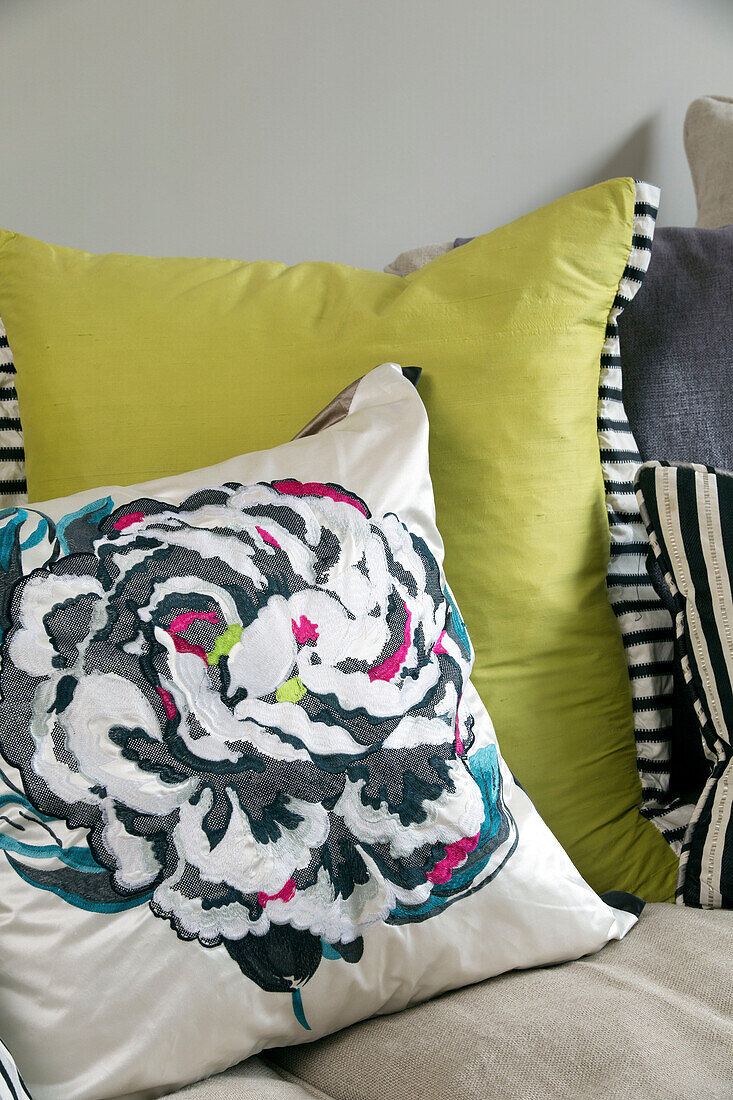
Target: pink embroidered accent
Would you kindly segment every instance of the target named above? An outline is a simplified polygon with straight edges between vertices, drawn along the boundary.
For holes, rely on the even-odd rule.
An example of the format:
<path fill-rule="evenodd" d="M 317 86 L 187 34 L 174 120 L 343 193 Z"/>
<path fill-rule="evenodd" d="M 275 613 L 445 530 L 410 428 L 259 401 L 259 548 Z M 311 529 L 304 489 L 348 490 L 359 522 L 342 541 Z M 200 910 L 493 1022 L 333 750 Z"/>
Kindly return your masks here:
<path fill-rule="evenodd" d="M 464 751 L 464 745 L 461 738 L 459 722 L 459 714 L 462 694 L 458 701 L 455 723 L 455 746 L 456 754 L 459 756 L 463 755 Z"/>
<path fill-rule="evenodd" d="M 378 666 L 368 670 L 368 676 L 371 683 L 378 679 L 388 681 L 392 680 L 399 670 L 409 651 L 411 640 L 410 628 L 411 624 L 411 613 L 404 604 L 407 617 L 404 632 L 404 641 L 395 653 Z"/>
<path fill-rule="evenodd" d="M 169 632 L 173 640 L 174 646 L 177 652 L 184 654 L 190 653 L 201 658 L 208 667 L 207 655 L 205 651 L 201 646 L 190 643 L 184 638 L 178 635 Z"/>
<path fill-rule="evenodd" d="M 433 648 L 433 652 L 437 654 L 443 654 L 447 655 L 448 652 L 443 645 L 442 642 L 446 632 L 443 630 Z"/>
<path fill-rule="evenodd" d="M 436 864 L 432 872 L 427 873 L 426 878 L 434 884 L 443 884 L 449 881 L 455 868 L 466 859 L 467 855 L 477 847 L 480 835 L 478 832 L 475 836 L 462 839 L 446 846 L 446 855 L 443 860 Z"/>
<path fill-rule="evenodd" d="M 310 641 L 316 641 L 319 636 L 317 624 L 310 621 L 304 614 L 300 619 L 298 623 L 292 618 L 291 623 L 293 633 L 298 644 L 302 645 Z"/>
<path fill-rule="evenodd" d="M 113 525 L 114 529 L 121 531 L 133 524 L 138 523 L 145 518 L 145 514 L 141 512 L 137 512 L 135 513 L 131 513 L 121 516 Z"/>
<path fill-rule="evenodd" d="M 173 719 L 177 716 L 178 712 L 173 700 L 172 696 L 169 692 L 158 686 L 156 690 L 157 690 L 161 698 L 166 714 L 169 719 Z"/>
<path fill-rule="evenodd" d="M 294 879 L 290 878 L 276 895 L 269 895 L 263 892 L 258 892 L 258 903 L 264 908 L 268 901 L 279 900 L 285 902 L 289 902 L 295 894 L 296 890 L 296 885 Z"/>
<path fill-rule="evenodd" d="M 256 530 L 262 538 L 264 542 L 275 547 L 276 548 L 281 549 L 280 545 L 275 538 L 266 531 L 257 525 Z"/>
<path fill-rule="evenodd" d="M 215 612 L 201 612 L 192 611 L 182 613 L 175 617 L 171 623 L 169 629 L 170 634 L 177 634 L 182 633 L 196 620 L 204 620 L 213 623 L 219 622 L 221 617 Z"/>
<path fill-rule="evenodd" d="M 364 516 L 368 515 L 366 507 L 361 501 L 331 486 L 320 483 L 304 483 L 294 480 L 284 480 L 272 483 L 274 488 L 280 493 L 298 496 L 310 496 L 327 497 L 337 502 L 347 503 L 359 510 Z"/>

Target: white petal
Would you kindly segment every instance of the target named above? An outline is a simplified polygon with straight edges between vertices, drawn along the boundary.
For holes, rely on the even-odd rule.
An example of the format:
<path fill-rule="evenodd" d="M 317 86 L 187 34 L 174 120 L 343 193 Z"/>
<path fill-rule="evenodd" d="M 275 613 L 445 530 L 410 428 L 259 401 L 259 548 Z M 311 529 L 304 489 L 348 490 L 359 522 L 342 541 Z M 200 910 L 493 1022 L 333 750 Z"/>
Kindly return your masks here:
<path fill-rule="evenodd" d="M 94 577 L 73 575 L 59 576 L 46 574 L 30 578 L 24 586 L 18 613 L 21 629 L 14 633 L 8 648 L 8 657 L 19 669 L 35 677 L 54 675 L 57 671 L 52 662 L 57 653 L 49 638 L 43 623 L 44 617 L 57 605 L 88 595 L 103 597 L 104 593 L 101 585 Z"/>
<path fill-rule="evenodd" d="M 275 741 L 281 746 L 276 758 L 285 759 L 292 758 L 283 754 L 288 747 L 295 754 L 292 759 L 306 759 L 314 755 L 340 755 L 357 756 L 363 754 L 368 747 L 355 740 L 347 730 L 337 725 L 330 725 L 312 720 L 303 708 L 296 704 L 286 702 L 271 704 L 248 698 L 237 705 L 234 712 L 242 722 L 242 736 L 269 755 L 275 755 L 271 747 Z M 295 749 L 272 734 L 263 737 L 266 731 L 254 726 L 255 723 L 277 729 L 301 739 L 306 750 Z"/>
<path fill-rule="evenodd" d="M 267 907 L 272 921 L 277 924 L 288 923 L 301 930 L 307 930 L 331 943 L 339 942 L 350 943 L 374 924 L 382 923 L 396 906 L 397 901 L 415 905 L 423 903 L 430 896 L 431 884 L 425 882 L 411 891 L 397 888 L 383 876 L 373 859 L 361 848 L 357 848 L 367 867 L 369 876 L 365 884 L 356 884 L 348 898 L 336 894 L 332 882 L 324 869 L 319 869 L 316 884 L 303 890 L 298 890 L 290 901 L 270 901 Z"/>
<path fill-rule="evenodd" d="M 232 809 L 227 831 L 213 850 L 201 823 L 213 804 L 213 793 L 207 788 L 196 804 L 187 804 L 181 808 L 179 818 L 180 828 L 176 833 L 183 857 L 196 868 L 204 881 L 228 884 L 243 893 L 263 892 L 272 895 L 279 893 L 297 869 L 307 866 L 311 859 L 313 849 L 319 847 L 326 839 L 330 825 L 327 813 L 319 803 L 306 803 L 294 798 L 287 798 L 287 807 L 304 818 L 295 829 L 282 828 L 280 839 L 262 844 L 253 835 L 248 818 L 232 790 L 227 790 Z"/>
<path fill-rule="evenodd" d="M 277 595 L 270 598 L 266 606 L 260 610 L 256 618 L 243 630 L 239 642 L 229 654 L 228 669 L 232 684 L 232 689 L 245 688 L 248 694 L 258 698 L 272 693 L 292 675 L 297 653 L 288 604 L 284 597 Z"/>
<path fill-rule="evenodd" d="M 354 569 L 340 577 L 342 595 L 348 588 L 350 595 L 346 601 L 352 610 L 361 601 L 357 618 L 350 618 L 342 604 L 328 592 L 316 589 L 307 590 L 296 594 L 288 601 L 288 617 L 298 623 L 303 615 L 317 626 L 318 639 L 302 651 L 302 659 L 309 661 L 314 653 L 322 664 L 332 666 L 348 657 L 374 663 L 382 652 L 388 637 L 388 631 L 384 619 L 372 617 L 368 613 L 373 604 L 368 579 L 359 571 Z M 358 601 L 354 595 L 355 588 L 361 592 Z"/>
<path fill-rule="evenodd" d="M 153 902 L 156 910 L 167 916 L 175 917 L 178 924 L 188 935 L 199 938 L 204 943 L 215 943 L 222 937 L 233 940 L 239 940 L 249 933 L 261 935 L 267 932 L 271 923 L 266 910 L 253 922 L 247 907 L 236 901 L 229 902 L 222 906 L 205 907 L 200 898 L 187 898 L 177 887 L 186 868 L 186 862 L 181 860 L 173 875 L 158 886 L 153 894 Z M 180 826 L 176 826 L 174 838 L 180 850 Z"/>
<path fill-rule="evenodd" d="M 116 865 L 115 882 L 121 889 L 134 890 L 141 889 L 152 883 L 161 870 L 161 865 L 155 854 L 152 842 L 146 838 L 129 833 L 117 816 L 112 799 L 108 798 L 101 801 L 101 809 L 104 822 L 102 837 L 105 845 L 114 858 Z"/>
<path fill-rule="evenodd" d="M 277 760 L 310 760 L 309 751 L 291 745 L 271 732 L 268 727 L 293 721 L 292 710 L 302 716 L 300 725 L 309 721 L 303 709 L 288 703 L 270 705 L 255 699 L 248 699 L 237 705 L 233 714 L 212 687 L 207 667 L 196 655 L 179 653 L 175 650 L 172 639 L 166 632 L 156 628 L 156 636 L 167 649 L 171 680 L 164 680 L 163 685 L 173 696 L 179 711 L 184 717 L 180 733 L 190 750 L 203 760 L 238 760 L 242 754 L 236 749 L 231 748 L 231 743 L 248 742 L 265 756 Z M 188 712 L 193 714 L 208 736 L 204 738 L 190 738 L 186 724 Z"/>
<path fill-rule="evenodd" d="M 171 595 L 181 596 L 184 605 L 185 598 L 192 593 L 207 596 L 221 608 L 223 619 L 230 623 L 239 621 L 236 605 L 229 593 L 222 587 L 210 583 L 194 576 L 179 577 L 156 582 L 153 588 L 151 599 L 148 605 L 139 609 L 139 615 L 140 619 L 147 622 L 151 621 L 152 614 L 164 598 Z"/>
<path fill-rule="evenodd" d="M 440 745 L 453 742 L 455 738 L 454 730 L 441 718 L 430 718 L 418 715 L 407 715 L 401 719 L 397 726 L 382 743 L 383 748 L 393 750 L 416 747 L 427 744 Z M 455 718 L 455 710 L 452 717 Z"/>
<path fill-rule="evenodd" d="M 353 783 L 347 779 L 342 794 L 333 811 L 344 819 L 350 832 L 365 843 L 389 843 L 391 855 L 396 859 L 408 857 L 411 853 L 426 844 L 448 844 L 477 834 L 484 820 L 484 805 L 478 786 L 464 765 L 459 761 L 449 761 L 448 766 L 455 791 L 445 791 L 435 800 L 425 800 L 422 805 L 427 818 L 422 822 L 403 825 L 398 814 L 392 813 L 384 803 L 377 808 L 362 802 L 360 795 L 365 783 L 362 778 Z"/>
<path fill-rule="evenodd" d="M 38 687 L 33 700 L 30 731 L 35 743 L 35 749 L 32 761 L 33 771 L 45 782 L 49 789 L 66 803 L 84 802 L 93 805 L 100 801 L 99 797 L 91 791 L 91 787 L 96 785 L 83 774 L 74 770 L 63 760 L 57 759 L 51 736 L 58 719 L 52 709 L 56 696 L 58 673 L 53 679 L 43 681 Z"/>
<path fill-rule="evenodd" d="M 65 729 L 68 746 L 86 779 L 105 787 L 110 795 L 125 805 L 139 812 L 164 815 L 177 807 L 194 793 L 198 781 L 194 779 L 175 784 L 164 783 L 155 772 L 143 771 L 135 762 L 124 757 L 121 748 L 109 738 L 111 727 L 119 726 L 129 729 L 141 728 L 147 735 L 157 740 L 161 740 L 161 731 L 155 711 L 142 693 L 134 684 L 115 674 L 92 673 L 78 683 L 72 700 L 57 720 Z"/>
<path fill-rule="evenodd" d="M 361 672 L 346 673 L 329 666 L 308 664 L 301 659 L 299 669 L 301 678 L 306 687 L 318 696 L 334 694 L 342 708 L 347 711 L 362 708 L 375 718 L 398 716 L 421 704 L 427 694 L 440 678 L 440 671 L 436 661 L 423 666 L 416 678 L 408 677 L 398 684 L 380 680 L 370 681 L 367 673 Z"/>

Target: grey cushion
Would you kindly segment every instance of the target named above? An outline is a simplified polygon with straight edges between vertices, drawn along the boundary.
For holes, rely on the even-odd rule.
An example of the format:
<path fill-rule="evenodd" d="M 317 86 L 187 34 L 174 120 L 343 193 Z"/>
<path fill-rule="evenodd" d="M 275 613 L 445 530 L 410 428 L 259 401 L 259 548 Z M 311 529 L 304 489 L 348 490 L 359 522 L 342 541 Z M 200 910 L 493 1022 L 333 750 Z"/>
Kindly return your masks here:
<path fill-rule="evenodd" d="M 596 956 L 552 968 L 511 973 L 396 1014 L 368 1021 L 313 1044 L 268 1053 L 279 1065 L 338 1100 L 511 1100 L 633 1100 L 683 1097 L 687 1100 L 729 1100 L 733 1095 L 733 914 L 649 904 L 636 927 L 624 941 L 612 943 Z"/>
<path fill-rule="evenodd" d="M 644 460 L 696 461 L 730 470 L 733 465 L 733 226 L 716 229 L 659 228 L 656 233 L 649 269 L 639 292 L 619 318 L 625 408 Z"/>

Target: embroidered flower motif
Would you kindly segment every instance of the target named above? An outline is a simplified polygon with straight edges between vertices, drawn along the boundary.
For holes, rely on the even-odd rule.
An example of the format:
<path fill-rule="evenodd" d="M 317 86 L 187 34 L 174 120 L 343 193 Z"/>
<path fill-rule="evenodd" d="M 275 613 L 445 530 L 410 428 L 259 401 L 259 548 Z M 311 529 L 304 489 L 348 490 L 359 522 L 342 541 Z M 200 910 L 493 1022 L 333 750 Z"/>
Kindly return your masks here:
<path fill-rule="evenodd" d="M 370 925 L 424 920 L 494 877 L 516 846 L 516 828 L 503 803 L 497 752 L 493 745 L 471 752 L 473 719 L 462 698 L 472 662 L 469 639 L 429 548 L 392 514 L 374 520 L 363 502 L 340 487 L 290 481 L 202 490 L 176 507 L 145 498 L 114 511 L 103 501 L 43 532 L 52 547 L 43 566 L 19 580 L 2 605 L 7 623 L 0 680 L 0 751 L 21 773 L 27 797 L 38 811 L 86 831 L 95 862 L 107 870 L 114 898 L 146 902 L 183 937 L 211 946 L 223 943 L 242 971 L 266 991 L 295 991 L 312 976 L 324 957 L 358 961 Z M 37 885 L 61 892 L 60 880 L 46 878 L 28 873 Z M 64 897 L 81 888 L 67 880 Z M 82 873 L 66 866 L 57 875 Z"/>

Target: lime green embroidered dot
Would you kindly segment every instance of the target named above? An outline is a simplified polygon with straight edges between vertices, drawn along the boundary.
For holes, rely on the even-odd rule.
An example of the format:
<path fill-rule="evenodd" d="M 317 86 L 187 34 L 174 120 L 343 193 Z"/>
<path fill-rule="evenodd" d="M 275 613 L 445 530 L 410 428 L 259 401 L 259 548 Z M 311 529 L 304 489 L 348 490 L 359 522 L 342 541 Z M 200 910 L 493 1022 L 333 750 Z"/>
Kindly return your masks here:
<path fill-rule="evenodd" d="M 216 638 L 214 647 L 211 651 L 207 653 L 207 661 L 210 666 L 218 665 L 219 661 L 222 656 L 227 656 L 240 639 L 242 632 L 242 626 L 238 624 L 230 624 L 223 633 Z"/>
<path fill-rule="evenodd" d="M 276 700 L 279 702 L 288 702 L 297 703 L 307 694 L 307 690 L 300 678 L 296 676 L 283 683 L 276 691 Z"/>

